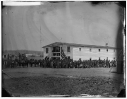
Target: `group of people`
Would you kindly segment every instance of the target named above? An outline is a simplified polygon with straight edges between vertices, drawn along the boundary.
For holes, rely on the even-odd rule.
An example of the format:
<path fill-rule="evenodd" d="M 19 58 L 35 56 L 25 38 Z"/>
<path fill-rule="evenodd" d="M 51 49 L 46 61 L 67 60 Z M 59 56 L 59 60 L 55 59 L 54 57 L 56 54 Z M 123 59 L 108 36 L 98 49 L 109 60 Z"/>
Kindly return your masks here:
<path fill-rule="evenodd" d="M 43 61 L 41 66 L 43 67 L 52 68 L 95 68 L 104 67 L 105 68 L 116 67 L 116 63 L 117 64 L 115 60 L 109 61 L 111 60 L 82 60 L 80 59 L 76 61 L 73 61 L 73 60 L 69 58 L 61 59 L 54 59 L 56 60 L 52 59 L 47 58 L 47 59 Z"/>
<path fill-rule="evenodd" d="M 43 59 L 38 59 L 40 60 L 34 59 L 29 59 L 23 54 L 21 55 L 17 56 L 19 57 L 12 58 L 15 56 L 11 57 L 4 58 L 2 63 L 4 68 L 9 68 L 24 67 L 35 67 L 50 68 L 94 68 L 103 67 L 105 68 L 116 67 L 117 61 L 115 60 L 109 61 L 111 60 L 90 60 L 92 59 L 88 60 L 82 60 L 80 59 L 76 61 L 74 61 L 68 57 L 66 57 L 63 59 L 55 59 L 46 57 Z"/>

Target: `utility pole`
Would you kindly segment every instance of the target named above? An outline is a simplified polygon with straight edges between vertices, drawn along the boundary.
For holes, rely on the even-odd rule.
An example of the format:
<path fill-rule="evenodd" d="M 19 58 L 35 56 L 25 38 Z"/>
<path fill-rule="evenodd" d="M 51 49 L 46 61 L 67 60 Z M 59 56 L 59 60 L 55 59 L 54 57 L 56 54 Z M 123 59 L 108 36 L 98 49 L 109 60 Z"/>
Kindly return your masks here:
<path fill-rule="evenodd" d="M 41 25 L 40 27 L 40 52 L 41 50 Z"/>
<path fill-rule="evenodd" d="M 40 51 L 41 55 L 39 56 L 42 56 L 42 49 L 41 51 L 42 46 L 41 42 L 42 42 L 41 30 L 41 24 L 40 26 Z"/>

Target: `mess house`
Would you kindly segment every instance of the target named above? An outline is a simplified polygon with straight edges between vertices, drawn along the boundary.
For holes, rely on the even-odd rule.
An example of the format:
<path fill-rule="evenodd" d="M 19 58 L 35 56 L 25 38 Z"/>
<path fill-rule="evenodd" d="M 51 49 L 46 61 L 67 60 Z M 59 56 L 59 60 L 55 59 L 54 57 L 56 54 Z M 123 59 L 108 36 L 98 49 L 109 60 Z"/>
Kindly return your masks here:
<path fill-rule="evenodd" d="M 43 46 L 44 53 L 44 57 L 48 57 L 50 58 L 57 59 L 57 58 L 61 59 L 65 57 L 69 57 L 70 59 L 77 60 L 81 59 L 82 60 L 99 60 L 97 59 L 105 60 L 103 59 L 107 60 L 105 59 L 112 60 L 116 60 L 116 54 L 117 48 L 108 46 L 109 45 L 104 46 L 90 45 L 82 44 L 68 43 L 60 42 L 56 42 L 45 46 Z"/>

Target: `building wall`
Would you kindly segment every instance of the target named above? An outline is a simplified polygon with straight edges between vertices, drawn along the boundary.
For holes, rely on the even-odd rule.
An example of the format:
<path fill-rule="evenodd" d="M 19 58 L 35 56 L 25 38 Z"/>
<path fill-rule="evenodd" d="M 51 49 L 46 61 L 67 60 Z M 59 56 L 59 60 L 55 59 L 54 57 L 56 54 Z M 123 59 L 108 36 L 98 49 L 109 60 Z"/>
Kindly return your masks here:
<path fill-rule="evenodd" d="M 73 59 L 73 47 L 65 45 L 63 45 L 61 46 L 66 56 L 70 56 L 71 59 Z M 67 52 L 67 47 L 70 47 L 70 52 Z"/>
<path fill-rule="evenodd" d="M 73 47 L 73 60 L 79 60 L 80 57 L 82 60 L 89 60 L 91 57 L 92 60 L 96 60 L 97 59 L 98 61 L 99 58 L 103 60 L 108 58 L 110 60 L 114 60 L 114 57 L 116 60 L 116 50 L 114 53 L 114 49 L 108 49 L 108 52 L 107 49 L 103 48 L 96 48 L 91 48 L 91 50 L 90 52 L 90 48 L 86 47 Z M 81 48 L 81 51 L 78 49 Z M 100 49 L 100 53 L 99 50 L 99 49 Z"/>
<path fill-rule="evenodd" d="M 70 52 L 67 52 L 67 47 L 69 46 L 65 45 L 61 45 L 60 48 L 61 46 L 66 56 L 70 56 L 71 59 L 75 60 L 79 60 L 80 57 L 82 60 L 89 60 L 91 58 L 93 60 L 98 60 L 99 58 L 103 60 L 108 58 L 108 60 L 114 60 L 114 57 L 116 60 L 116 51 L 117 53 L 116 49 L 114 53 L 114 49 L 108 49 L 108 52 L 106 48 L 95 48 L 83 47 L 74 47 L 70 46 Z M 49 50 L 47 54 L 46 52 L 46 48 L 44 48 L 44 57 L 46 57 L 47 56 L 51 58 L 52 56 L 52 47 L 47 47 Z M 81 51 L 78 49 L 81 48 Z M 91 48 L 91 52 L 90 50 Z M 100 53 L 99 50 L 100 49 Z"/>
<path fill-rule="evenodd" d="M 44 59 L 47 55 L 50 59 L 52 55 L 52 48 L 51 47 L 47 47 L 45 48 L 44 49 Z M 46 53 L 46 48 L 48 48 L 48 53 Z"/>

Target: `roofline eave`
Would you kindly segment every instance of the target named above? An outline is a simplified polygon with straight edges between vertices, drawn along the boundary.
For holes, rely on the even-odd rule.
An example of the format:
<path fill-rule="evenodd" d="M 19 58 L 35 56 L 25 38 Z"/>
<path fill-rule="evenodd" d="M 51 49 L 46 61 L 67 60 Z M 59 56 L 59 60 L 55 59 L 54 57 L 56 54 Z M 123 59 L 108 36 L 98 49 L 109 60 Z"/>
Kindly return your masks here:
<path fill-rule="evenodd" d="M 64 44 L 65 45 L 69 45 L 75 47 L 88 47 L 95 48 L 99 48 L 112 49 L 122 49 L 120 48 L 113 47 L 107 46 L 100 46 L 94 45 L 90 45 L 76 44 L 72 43 L 58 42 L 54 42 L 56 43 L 52 43 L 48 45 L 41 47 L 43 48 L 48 47 L 52 47 L 56 45 L 56 44 L 63 45 Z"/>

